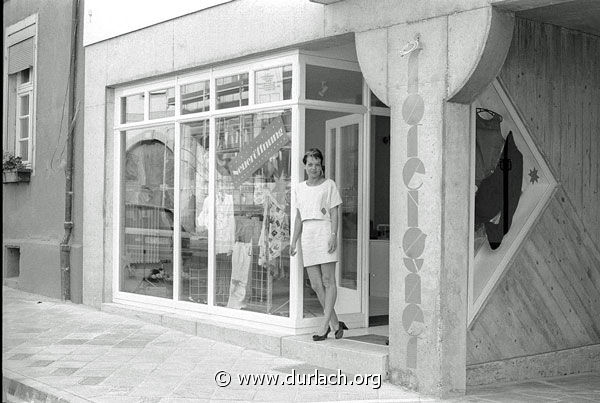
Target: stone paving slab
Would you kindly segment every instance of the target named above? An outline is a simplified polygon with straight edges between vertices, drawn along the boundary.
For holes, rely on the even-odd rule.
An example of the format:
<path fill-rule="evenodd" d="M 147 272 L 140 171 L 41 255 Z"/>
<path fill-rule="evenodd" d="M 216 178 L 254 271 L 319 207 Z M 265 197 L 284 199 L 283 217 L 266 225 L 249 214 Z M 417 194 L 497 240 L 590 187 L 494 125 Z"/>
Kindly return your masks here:
<path fill-rule="evenodd" d="M 3 391 L 26 401 L 65 402 L 153 402 L 166 403 L 236 401 L 366 401 L 411 402 L 435 400 L 385 382 L 377 389 L 371 386 L 240 385 L 236 376 L 247 374 L 269 374 L 284 377 L 294 371 L 299 374 L 311 374 L 317 369 L 324 375 L 335 371 L 315 367 L 303 362 L 191 335 L 131 318 L 98 311 L 89 307 L 60 301 L 3 287 Z M 600 374 L 587 374 L 576 376 L 527 382 L 520 384 L 494 385 L 474 389 L 466 396 L 453 401 L 509 402 L 562 401 L 592 402 L 600 399 Z M 218 371 L 227 371 L 233 380 L 228 387 L 219 387 L 214 380 Z"/>

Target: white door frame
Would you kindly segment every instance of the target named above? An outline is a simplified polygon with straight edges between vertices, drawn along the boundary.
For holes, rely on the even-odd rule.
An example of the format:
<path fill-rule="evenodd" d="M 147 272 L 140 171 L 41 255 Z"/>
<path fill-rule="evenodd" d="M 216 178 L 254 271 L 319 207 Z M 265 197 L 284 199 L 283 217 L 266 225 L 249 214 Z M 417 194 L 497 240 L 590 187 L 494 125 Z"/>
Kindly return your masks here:
<path fill-rule="evenodd" d="M 368 139 L 365 135 L 364 124 L 365 114 L 354 114 L 330 120 L 326 121 L 326 154 L 325 158 L 326 168 L 326 174 L 328 178 L 335 163 L 335 173 L 339 174 L 341 167 L 341 157 L 339 153 L 341 141 L 341 127 L 358 124 L 358 184 L 357 195 L 358 199 L 357 220 L 357 285 L 356 290 L 341 287 L 341 269 L 338 263 L 336 273 L 338 289 L 338 295 L 336 303 L 336 312 L 356 324 L 360 323 L 365 326 L 368 322 L 368 306 L 365 302 L 365 295 L 368 295 L 368 287 L 364 279 L 368 279 L 368 258 L 367 254 L 368 246 L 368 235 L 365 231 L 368 227 L 368 212 L 366 203 L 368 199 L 368 186 L 367 179 L 369 175 L 366 158 L 368 151 L 365 146 Z M 338 231 L 339 254 L 342 255 L 341 231 Z M 336 155 L 335 162 L 331 156 L 333 141 L 335 141 Z M 330 134 L 335 129 L 335 140 Z M 343 224 L 340 219 L 339 226 Z"/>

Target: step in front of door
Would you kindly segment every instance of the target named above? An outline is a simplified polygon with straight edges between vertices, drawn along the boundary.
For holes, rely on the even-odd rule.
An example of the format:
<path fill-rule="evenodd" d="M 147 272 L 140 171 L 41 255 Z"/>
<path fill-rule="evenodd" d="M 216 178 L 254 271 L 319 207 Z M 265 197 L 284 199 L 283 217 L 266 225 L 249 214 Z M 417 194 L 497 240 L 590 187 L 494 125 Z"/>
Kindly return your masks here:
<path fill-rule="evenodd" d="M 388 379 L 388 347 L 374 344 L 342 339 L 337 340 L 331 337 L 325 341 L 317 342 L 313 341 L 311 335 L 300 335 L 298 336 L 290 336 L 282 338 L 282 356 L 287 358 L 296 359 L 321 367 L 334 370 L 340 369 L 343 373 L 356 374 L 381 374 L 383 379 Z"/>

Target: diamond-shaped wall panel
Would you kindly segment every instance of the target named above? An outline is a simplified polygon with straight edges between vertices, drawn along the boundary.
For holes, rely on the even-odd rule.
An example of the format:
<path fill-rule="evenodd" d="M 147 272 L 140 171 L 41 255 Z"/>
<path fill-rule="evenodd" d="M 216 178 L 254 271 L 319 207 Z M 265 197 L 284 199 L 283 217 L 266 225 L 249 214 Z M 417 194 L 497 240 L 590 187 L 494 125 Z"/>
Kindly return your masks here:
<path fill-rule="evenodd" d="M 500 81 L 496 78 L 472 104 L 472 137 L 473 141 L 472 176 L 473 189 L 472 234 L 472 258 L 469 274 L 469 300 L 468 319 L 471 324 L 500 279 L 537 218 L 545 207 L 557 183 L 541 154 L 536 147 L 520 115 Z"/>

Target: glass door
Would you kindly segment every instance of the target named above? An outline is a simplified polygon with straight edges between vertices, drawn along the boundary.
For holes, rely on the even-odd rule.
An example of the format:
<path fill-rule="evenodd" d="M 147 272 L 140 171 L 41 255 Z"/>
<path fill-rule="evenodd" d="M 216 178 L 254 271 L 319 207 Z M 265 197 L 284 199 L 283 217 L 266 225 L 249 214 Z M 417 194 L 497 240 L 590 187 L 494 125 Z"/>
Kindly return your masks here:
<path fill-rule="evenodd" d="M 339 261 L 336 268 L 336 276 L 338 287 L 337 299 L 335 309 L 338 314 L 359 314 L 364 312 L 362 301 L 362 246 L 365 241 L 360 218 L 366 213 L 362 201 L 362 170 L 363 152 L 360 146 L 363 138 L 363 115 L 355 114 L 335 119 L 327 120 L 326 125 L 326 140 L 325 175 L 335 181 L 343 202 L 341 209 L 338 234 Z"/>

